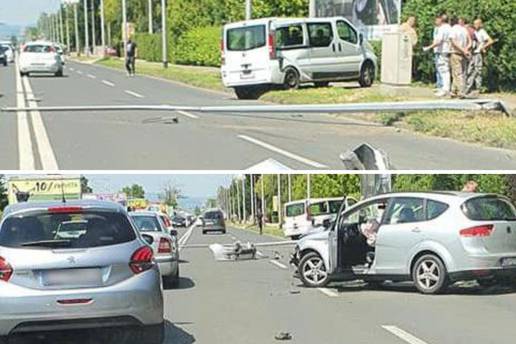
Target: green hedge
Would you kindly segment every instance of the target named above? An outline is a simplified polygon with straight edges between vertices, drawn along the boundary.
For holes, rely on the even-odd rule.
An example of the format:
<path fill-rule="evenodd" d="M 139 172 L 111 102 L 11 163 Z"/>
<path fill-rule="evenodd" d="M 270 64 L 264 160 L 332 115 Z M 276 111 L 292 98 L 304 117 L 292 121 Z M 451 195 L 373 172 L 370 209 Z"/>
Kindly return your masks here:
<path fill-rule="evenodd" d="M 217 26 L 209 26 L 211 27 L 195 28 L 187 32 L 179 38 L 177 45 L 174 50 L 175 62 L 179 64 L 206 66 L 220 66 L 220 43 L 221 28 Z"/>
<path fill-rule="evenodd" d="M 157 62 L 162 61 L 161 34 L 136 33 L 134 39 L 138 46 L 138 57 L 145 60 L 150 61 Z"/>
<path fill-rule="evenodd" d="M 488 53 L 484 74 L 486 86 L 491 90 L 516 90 L 516 60 L 515 56 L 516 44 L 516 0 L 470 0 L 466 1 L 448 0 L 406 0 L 403 5 L 402 14 L 404 18 L 414 14 L 418 20 L 418 32 L 420 36 L 420 43 L 416 49 L 415 60 L 419 81 L 432 82 L 434 77 L 434 69 L 431 53 L 423 53 L 421 49 L 422 45 L 429 45 L 432 40 L 433 24 L 435 15 L 445 13 L 451 15 L 464 16 L 470 21 L 477 17 L 484 19 L 486 29 L 491 36 L 499 40 Z"/>

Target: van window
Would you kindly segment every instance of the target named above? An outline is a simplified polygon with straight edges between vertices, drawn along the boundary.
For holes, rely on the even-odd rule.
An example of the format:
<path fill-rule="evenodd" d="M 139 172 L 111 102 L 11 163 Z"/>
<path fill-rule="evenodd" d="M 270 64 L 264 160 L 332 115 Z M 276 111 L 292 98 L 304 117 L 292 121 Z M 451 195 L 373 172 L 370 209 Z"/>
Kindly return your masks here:
<path fill-rule="evenodd" d="M 427 200 L 427 220 L 431 220 L 435 219 L 444 213 L 449 207 L 447 204 L 440 202 L 432 200 Z"/>
<path fill-rule="evenodd" d="M 255 25 L 257 26 L 252 26 L 229 29 L 227 32 L 227 49 L 231 51 L 242 51 L 251 50 L 257 48 L 262 47 L 266 45 L 266 29 L 265 25 Z"/>
<path fill-rule="evenodd" d="M 329 205 L 330 211 L 331 214 L 335 214 L 338 213 L 341 207 L 343 202 L 342 200 L 337 200 L 339 201 L 329 201 Z"/>
<path fill-rule="evenodd" d="M 325 200 L 324 202 L 321 202 L 310 204 L 310 213 L 312 216 L 316 216 L 326 214 L 328 214 L 328 204 Z"/>
<path fill-rule="evenodd" d="M 337 24 L 337 28 L 338 34 L 341 39 L 345 41 L 353 44 L 357 44 L 358 42 L 358 37 L 356 32 L 347 22 L 343 21 L 338 21 Z"/>
<path fill-rule="evenodd" d="M 307 26 L 309 35 L 310 45 L 313 47 L 328 47 L 332 43 L 333 39 L 333 34 L 332 27 L 330 23 L 309 23 Z"/>
<path fill-rule="evenodd" d="M 297 204 L 293 204 L 286 206 L 286 216 L 289 217 L 294 217 L 302 215 L 305 213 L 305 207 L 304 203 L 295 203 Z"/>
<path fill-rule="evenodd" d="M 277 48 L 281 49 L 282 48 L 288 48 L 302 46 L 304 45 L 303 29 L 301 25 L 290 25 L 292 26 L 281 27 L 276 30 L 276 40 Z"/>
<path fill-rule="evenodd" d="M 425 220 L 424 200 L 419 198 L 397 198 L 393 200 L 385 220 L 385 224 L 398 224 L 419 222 Z"/>
<path fill-rule="evenodd" d="M 506 200 L 498 197 L 479 197 L 467 201 L 462 207 L 463 213 L 470 219 L 476 221 L 516 221 L 516 210 L 514 206 Z"/>

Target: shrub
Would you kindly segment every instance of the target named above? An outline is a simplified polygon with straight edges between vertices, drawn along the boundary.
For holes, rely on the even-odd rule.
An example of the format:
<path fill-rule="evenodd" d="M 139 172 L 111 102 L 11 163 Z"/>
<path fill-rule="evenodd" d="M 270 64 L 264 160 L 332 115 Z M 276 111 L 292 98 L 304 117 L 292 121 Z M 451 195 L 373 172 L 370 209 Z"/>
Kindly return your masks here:
<path fill-rule="evenodd" d="M 157 62 L 162 61 L 162 57 L 161 34 L 139 33 L 135 35 L 134 40 L 138 46 L 138 57 L 145 60 L 150 61 Z"/>
<path fill-rule="evenodd" d="M 179 64 L 183 64 L 205 66 L 220 66 L 220 49 L 219 44 L 220 40 L 221 28 L 217 26 L 208 26 L 210 27 L 199 28 L 195 28 L 187 32 L 179 38 L 177 45 L 174 49 L 175 62 Z"/>

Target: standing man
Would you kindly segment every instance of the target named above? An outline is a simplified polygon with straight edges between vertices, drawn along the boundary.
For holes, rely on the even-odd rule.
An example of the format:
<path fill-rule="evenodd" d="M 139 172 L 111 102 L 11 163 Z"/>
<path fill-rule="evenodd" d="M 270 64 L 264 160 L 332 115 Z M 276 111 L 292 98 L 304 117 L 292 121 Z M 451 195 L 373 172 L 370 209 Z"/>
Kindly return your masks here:
<path fill-rule="evenodd" d="M 257 221 L 259 229 L 259 234 L 262 235 L 263 233 L 263 216 L 261 212 L 262 211 L 258 211 L 256 217 L 257 215 Z"/>
<path fill-rule="evenodd" d="M 137 44 L 130 39 L 129 39 L 127 43 L 126 50 L 126 64 L 125 64 L 128 76 L 135 76 L 135 64 L 137 49 Z"/>
<path fill-rule="evenodd" d="M 466 93 L 468 94 L 475 89 L 475 93 L 480 93 L 482 85 L 482 72 L 484 61 L 484 56 L 487 51 L 495 42 L 489 35 L 484 28 L 482 19 L 478 18 L 473 22 L 474 36 L 474 45 L 472 48 L 472 56 L 468 68 L 468 75 Z"/>
<path fill-rule="evenodd" d="M 467 64 L 470 57 L 470 53 L 469 50 L 470 46 L 468 33 L 466 28 L 459 24 L 459 19 L 455 16 L 452 20 L 452 27 L 450 41 L 452 48 L 452 53 L 450 59 L 450 63 L 453 81 L 452 84 L 452 97 L 465 98 L 465 94 L 466 88 L 465 79 Z"/>
<path fill-rule="evenodd" d="M 423 48 L 424 51 L 428 51 L 434 49 L 436 60 L 436 72 L 440 81 L 440 89 L 437 91 L 436 96 L 441 97 L 445 97 L 449 96 L 451 88 L 450 63 L 450 56 L 451 50 L 450 43 L 451 27 L 448 23 L 448 16 L 446 14 L 436 17 L 436 25 L 439 24 L 434 41 L 431 45 Z"/>
<path fill-rule="evenodd" d="M 413 48 L 417 45 L 418 41 L 418 36 L 416 30 L 415 31 L 416 25 L 416 17 L 414 16 L 410 16 L 407 20 L 406 22 L 402 23 L 400 27 L 400 31 L 408 35 L 410 39 Z"/>

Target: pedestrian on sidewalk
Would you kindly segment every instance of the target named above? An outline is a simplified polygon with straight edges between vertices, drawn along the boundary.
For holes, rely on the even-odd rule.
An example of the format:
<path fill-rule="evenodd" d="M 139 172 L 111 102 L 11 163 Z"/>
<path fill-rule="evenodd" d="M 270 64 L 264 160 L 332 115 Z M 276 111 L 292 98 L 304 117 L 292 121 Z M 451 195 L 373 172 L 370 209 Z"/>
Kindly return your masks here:
<path fill-rule="evenodd" d="M 485 30 L 482 19 L 478 18 L 473 22 L 473 35 L 472 56 L 468 66 L 467 75 L 466 95 L 470 93 L 474 90 L 477 96 L 481 92 L 482 86 L 482 71 L 484 63 L 484 57 L 487 51 L 495 42 Z"/>
<path fill-rule="evenodd" d="M 130 39 L 129 39 L 126 46 L 126 62 L 125 64 L 128 76 L 135 76 L 135 63 L 137 52 L 137 44 Z"/>
<path fill-rule="evenodd" d="M 434 50 L 435 58 L 437 80 L 439 88 L 436 93 L 436 96 L 445 97 L 450 94 L 451 87 L 450 64 L 450 56 L 451 50 L 450 41 L 451 27 L 448 22 L 448 16 L 444 14 L 435 18 L 435 22 L 438 27 L 437 31 L 435 33 L 436 35 L 432 44 L 423 48 L 424 51 Z"/>
<path fill-rule="evenodd" d="M 452 76 L 452 97 L 465 98 L 466 84 L 466 71 L 468 62 L 471 55 L 469 50 L 471 46 L 471 43 L 469 38 L 467 29 L 459 23 L 459 18 L 455 17 L 451 21 L 452 27 L 450 41 L 452 48 L 452 53 L 450 59 L 450 64 Z"/>
<path fill-rule="evenodd" d="M 263 233 L 263 216 L 261 212 L 259 211 L 256 216 L 257 216 L 257 223 L 259 228 L 259 232 L 261 236 Z"/>

